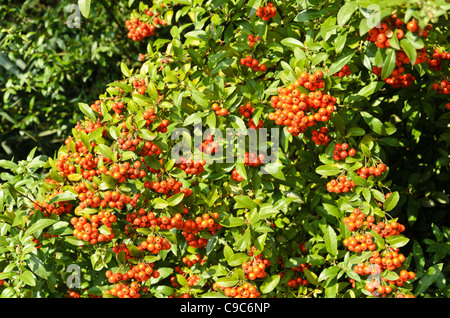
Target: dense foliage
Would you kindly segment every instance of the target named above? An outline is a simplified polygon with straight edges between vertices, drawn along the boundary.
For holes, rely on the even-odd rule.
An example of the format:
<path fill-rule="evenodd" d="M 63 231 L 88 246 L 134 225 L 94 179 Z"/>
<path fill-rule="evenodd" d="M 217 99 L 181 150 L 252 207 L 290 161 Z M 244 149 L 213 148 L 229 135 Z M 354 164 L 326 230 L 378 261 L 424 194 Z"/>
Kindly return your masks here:
<path fill-rule="evenodd" d="M 448 97 L 448 1 L 362 1 L 165 0 L 150 4 L 127 1 L 116 6 L 79 1 L 82 28 L 66 29 L 60 19 L 44 16 L 46 34 L 36 39 L 26 25 L 17 24 L 18 36 L 27 40 L 26 50 L 42 62 L 29 66 L 29 77 L 37 76 L 36 82 L 1 79 L 10 87 L 4 90 L 4 110 L 16 109 L 14 117 L 3 112 L 12 125 L 1 133 L 20 141 L 17 132 L 39 138 L 32 123 L 43 123 L 39 116 L 50 116 L 43 129 L 58 131 L 63 140 L 53 156 L 34 149 L 20 160 L 1 160 L 0 211 L 0 297 L 244 297 L 253 298 L 448 297 L 448 237 L 450 112 Z M 83 24 L 107 8 L 116 10 L 120 24 Z M 71 63 L 58 61 L 60 48 Z M 18 52 L 25 45 L 9 39 Z M 102 86 L 101 93 L 84 95 L 84 89 L 94 92 Z M 75 114 L 68 110 L 76 104 L 80 110 Z M 65 52 L 64 47 L 77 47 L 76 51 Z M 22 12 L 9 3 L 8 10 Z M 101 51 L 92 55 L 93 45 Z"/>

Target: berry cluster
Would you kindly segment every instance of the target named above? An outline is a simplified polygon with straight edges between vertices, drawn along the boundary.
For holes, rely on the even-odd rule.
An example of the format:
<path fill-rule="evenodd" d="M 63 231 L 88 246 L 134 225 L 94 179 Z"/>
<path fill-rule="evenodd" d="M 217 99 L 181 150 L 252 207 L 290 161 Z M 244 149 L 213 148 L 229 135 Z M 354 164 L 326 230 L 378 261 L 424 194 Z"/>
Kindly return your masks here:
<path fill-rule="evenodd" d="M 122 101 L 118 102 L 114 102 L 112 105 L 112 109 L 115 113 L 120 114 L 121 114 L 125 107 L 125 103 Z"/>
<path fill-rule="evenodd" d="M 249 118 L 252 116 L 255 110 L 255 109 L 251 104 L 250 102 L 247 102 L 245 105 L 241 106 L 238 108 L 239 114 L 248 119 Z"/>
<path fill-rule="evenodd" d="M 260 42 L 261 42 L 261 37 L 257 36 L 255 38 L 255 36 L 251 34 L 249 35 L 248 35 L 247 39 L 249 43 L 250 48 L 253 48 L 255 44 L 255 43 Z"/>
<path fill-rule="evenodd" d="M 442 60 L 449 60 L 450 58 L 450 52 L 446 52 L 437 48 L 435 48 L 433 52 L 432 59 L 429 59 L 429 67 L 437 71 L 441 69 L 442 67 L 441 62 L 442 64 Z"/>
<path fill-rule="evenodd" d="M 280 87 L 277 89 L 278 95 L 271 96 L 271 105 L 276 111 L 269 113 L 268 118 L 273 121 L 278 125 L 287 126 L 287 131 L 295 136 L 305 132 L 308 128 L 318 124 L 327 122 L 330 118 L 331 114 L 335 111 L 336 98 L 317 90 L 324 87 L 323 75 L 323 71 L 318 71 L 313 74 L 303 72 L 293 84 L 286 87 Z M 302 92 L 297 86 L 302 86 L 311 91 L 307 94 Z"/>
<path fill-rule="evenodd" d="M 446 80 L 443 80 L 438 83 L 433 83 L 431 88 L 441 94 L 446 94 L 446 95 L 450 93 L 450 82 L 448 79 L 444 79 Z"/>
<path fill-rule="evenodd" d="M 347 65 L 344 65 L 341 69 L 341 70 L 332 75 L 336 76 L 340 76 L 338 77 L 343 78 L 345 76 L 349 76 L 351 73 L 350 67 Z"/>
<path fill-rule="evenodd" d="M 362 212 L 361 212 L 359 208 L 355 208 L 351 214 L 347 217 L 343 217 L 343 222 L 348 228 L 351 232 L 355 231 L 362 227 L 368 228 L 375 220 L 374 216 L 370 215 L 367 215 Z"/>
<path fill-rule="evenodd" d="M 132 84 L 135 89 L 135 91 L 137 94 L 144 95 L 146 91 L 147 87 L 145 81 L 145 79 L 140 80 L 136 79 L 134 79 L 132 83 Z"/>
<path fill-rule="evenodd" d="M 244 156 L 244 163 L 245 165 L 253 167 L 263 165 L 264 163 L 264 156 L 265 155 L 261 154 L 258 155 L 252 152 L 248 153 L 245 153 Z"/>
<path fill-rule="evenodd" d="M 338 179 L 333 179 L 326 184 L 327 191 L 331 193 L 346 193 L 350 191 L 356 185 L 354 181 L 347 179 L 347 177 L 343 175 L 342 175 L 337 178 Z"/>
<path fill-rule="evenodd" d="M 402 39 L 406 31 L 417 33 L 418 36 L 423 37 L 427 37 L 430 29 L 431 29 L 431 25 L 429 25 L 424 29 L 420 29 L 417 22 L 415 18 L 406 23 L 401 19 L 394 13 L 388 17 L 382 20 L 379 26 L 371 29 L 367 38 L 367 40 L 377 45 L 377 47 L 382 48 L 390 47 L 389 39 L 393 37 L 396 31 L 396 36 L 398 40 Z"/>
<path fill-rule="evenodd" d="M 371 224 L 371 229 L 375 231 L 377 233 L 382 237 L 384 238 L 389 237 L 394 235 L 398 235 L 401 233 L 405 230 L 405 226 L 395 221 L 389 222 L 391 223 L 386 223 L 382 221 L 381 221 L 376 224 Z"/>
<path fill-rule="evenodd" d="M 71 212 L 73 207 L 73 204 L 68 201 L 61 201 L 53 203 L 49 203 L 50 200 L 57 195 L 61 193 L 62 193 L 62 191 L 54 190 L 50 195 L 48 198 L 49 200 L 42 203 L 35 201 L 33 203 L 33 207 L 43 213 L 44 216 L 48 217 L 53 214 L 59 215 L 60 216 L 64 214 L 67 214 Z"/>
<path fill-rule="evenodd" d="M 119 253 L 123 253 L 124 256 L 127 261 L 133 257 L 131 254 L 129 249 L 125 243 L 121 243 L 118 245 L 114 245 L 112 248 L 112 252 L 116 254 L 117 256 Z"/>
<path fill-rule="evenodd" d="M 373 236 L 369 233 L 364 233 L 366 234 L 362 234 L 352 235 L 344 239 L 343 243 L 348 249 L 350 251 L 358 253 L 368 250 L 372 251 L 376 249 L 376 245 L 373 241 Z"/>
<path fill-rule="evenodd" d="M 239 285 L 232 287 L 222 287 L 216 283 L 213 284 L 213 289 L 216 291 L 222 291 L 225 295 L 226 297 L 237 298 L 258 298 L 260 297 L 260 293 L 255 286 L 247 282 L 246 282 L 241 285 Z"/>
<path fill-rule="evenodd" d="M 122 283 L 118 283 L 114 285 L 114 287 L 105 291 L 105 294 L 111 295 L 120 298 L 140 298 L 141 296 L 140 291 L 141 287 L 136 282 L 132 282 L 131 284 Z"/>
<path fill-rule="evenodd" d="M 138 247 L 141 251 L 146 250 L 153 254 L 159 254 L 160 251 L 165 250 L 170 250 L 171 246 L 171 243 L 165 238 L 157 235 L 155 236 L 151 234 L 147 236 L 146 240 L 142 241 L 139 245 Z"/>
<path fill-rule="evenodd" d="M 117 221 L 117 217 L 109 211 L 101 211 L 97 213 L 99 214 L 90 215 L 90 220 L 83 216 L 79 217 L 72 217 L 70 223 L 74 226 L 73 235 L 77 238 L 93 245 L 99 242 L 107 242 L 112 240 L 115 236 L 112 230 L 112 224 Z M 106 232 L 104 231 L 100 232 L 98 228 L 102 225 L 109 229 L 109 234 L 102 234 Z"/>
<path fill-rule="evenodd" d="M 182 157 L 177 160 L 178 167 L 183 170 L 186 174 L 191 175 L 196 175 L 200 174 L 204 172 L 204 167 L 206 163 L 207 162 L 203 159 L 199 160 L 188 159 L 186 158 Z"/>
<path fill-rule="evenodd" d="M 383 172 L 387 171 L 387 166 L 383 163 L 379 162 L 376 166 L 374 165 L 372 165 L 368 167 L 362 167 L 356 170 L 356 173 L 361 177 L 366 179 L 370 176 L 372 175 L 376 177 L 380 177 Z"/>
<path fill-rule="evenodd" d="M 228 110 L 222 106 L 222 109 L 218 103 L 213 103 L 212 106 L 212 110 L 216 112 L 214 113 L 218 116 L 224 116 L 228 115 Z"/>
<path fill-rule="evenodd" d="M 277 11 L 273 4 L 272 3 L 268 3 L 265 7 L 258 7 L 256 11 L 256 16 L 260 17 L 263 21 L 267 21 L 272 18 L 276 16 Z"/>
<path fill-rule="evenodd" d="M 181 181 L 177 181 L 173 178 L 170 177 L 165 180 L 151 182 L 150 185 L 150 189 L 158 193 L 170 194 L 168 193 L 175 194 L 182 192 L 186 194 L 184 195 L 191 195 L 193 190 L 186 188 L 181 189 L 183 185 Z"/>
<path fill-rule="evenodd" d="M 125 24 L 128 30 L 128 32 L 127 36 L 134 41 L 142 41 L 144 38 L 155 35 L 155 30 L 156 28 L 154 24 L 144 22 L 137 18 L 130 19 L 132 20 L 126 19 Z"/>
<path fill-rule="evenodd" d="M 240 182 L 243 180 L 243 177 L 240 175 L 239 174 L 237 170 L 238 169 L 234 169 L 232 172 L 231 177 L 232 180 Z"/>
<path fill-rule="evenodd" d="M 215 154 L 215 152 L 219 150 L 219 145 L 217 141 L 214 141 L 214 136 L 212 135 L 207 135 L 206 138 L 199 147 L 199 150 L 207 154 Z"/>
<path fill-rule="evenodd" d="M 259 118 L 258 125 L 255 124 L 253 118 L 250 118 L 250 119 L 247 124 L 247 126 L 251 129 L 259 129 L 263 127 L 264 123 L 264 122 L 260 119 Z"/>
<path fill-rule="evenodd" d="M 328 128 L 324 126 L 319 129 L 320 130 L 314 129 L 312 130 L 311 135 L 311 140 L 317 145 L 322 145 L 326 146 L 327 145 L 331 142 L 331 138 L 330 137 L 327 133 L 328 133 Z"/>
<path fill-rule="evenodd" d="M 259 63 L 258 59 L 255 59 L 250 56 L 250 55 L 246 57 L 241 59 L 240 60 L 240 64 L 249 68 L 253 71 L 255 72 L 262 71 L 260 72 L 265 72 L 267 68 L 265 64 L 259 64 Z"/>
<path fill-rule="evenodd" d="M 349 144 L 344 142 L 345 143 L 336 143 L 335 145 L 335 149 L 333 153 L 333 159 L 336 161 L 345 160 L 348 156 L 353 157 L 356 155 L 356 150 L 353 148 L 348 149 L 350 148 Z"/>

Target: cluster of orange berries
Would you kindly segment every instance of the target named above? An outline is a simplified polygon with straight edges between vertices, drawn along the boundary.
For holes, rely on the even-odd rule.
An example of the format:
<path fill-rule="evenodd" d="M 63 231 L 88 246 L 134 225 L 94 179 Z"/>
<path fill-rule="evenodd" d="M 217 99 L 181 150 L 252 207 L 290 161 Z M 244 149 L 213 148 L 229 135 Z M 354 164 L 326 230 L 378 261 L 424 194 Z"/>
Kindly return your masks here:
<path fill-rule="evenodd" d="M 206 256 L 203 257 L 199 254 L 195 254 L 191 257 L 184 256 L 182 259 L 182 262 L 189 268 L 198 263 L 201 265 L 202 265 L 206 262 L 207 258 Z"/>
<path fill-rule="evenodd" d="M 351 189 L 355 187 L 356 183 L 352 180 L 347 179 L 347 177 L 343 175 L 342 175 L 337 178 L 338 179 L 333 179 L 326 184 L 327 191 L 331 193 L 346 193 L 350 191 Z"/>
<path fill-rule="evenodd" d="M 220 215 L 216 212 L 212 214 L 212 218 L 208 213 L 204 213 L 202 216 L 198 216 L 193 220 L 188 220 L 179 223 L 181 224 L 176 227 L 182 230 L 182 234 L 190 247 L 197 248 L 205 247 L 208 242 L 208 238 L 199 237 L 195 236 L 201 231 L 206 230 L 213 236 L 222 226 L 218 223 L 214 222 Z"/>
<path fill-rule="evenodd" d="M 79 204 L 79 208 L 82 209 L 89 207 L 94 208 L 98 207 L 103 208 L 109 207 L 110 208 L 115 208 L 121 210 L 128 204 L 132 203 L 133 199 L 129 196 L 121 193 L 118 191 L 112 191 L 108 190 L 103 193 L 103 198 L 102 198 L 92 190 L 86 190 L 88 191 L 81 190 L 82 192 L 78 194 Z"/>
<path fill-rule="evenodd" d="M 386 171 L 387 171 L 387 166 L 383 163 L 381 162 L 376 165 L 377 166 L 374 165 L 367 167 L 364 166 L 356 170 L 356 173 L 361 177 L 366 179 L 370 176 L 372 175 L 376 177 L 382 176 L 380 175 Z"/>
<path fill-rule="evenodd" d="M 286 87 L 280 87 L 277 89 L 278 95 L 271 96 L 271 105 L 276 111 L 269 113 L 268 118 L 273 121 L 278 125 L 287 126 L 287 131 L 295 136 L 306 131 L 310 127 L 314 126 L 322 122 L 327 122 L 330 118 L 331 114 L 335 111 L 336 98 L 324 93 L 318 89 L 324 87 L 323 75 L 323 71 L 318 71 L 313 74 L 303 72 L 293 84 Z M 307 94 L 302 92 L 296 87 L 303 86 L 311 91 Z"/>
<path fill-rule="evenodd" d="M 103 126 L 103 124 L 99 121 L 98 121 L 95 123 L 91 121 L 86 121 L 80 122 L 78 121 L 74 128 L 78 131 L 83 131 L 87 133 L 88 134 Z M 70 137 L 65 140 L 68 141 L 69 141 L 74 138 L 71 138 Z M 101 102 L 102 101 L 98 100 L 99 104 L 101 104 Z M 103 133 L 106 134 L 106 130 L 104 130 Z M 66 144 L 67 146 L 67 141 Z"/>
<path fill-rule="evenodd" d="M 123 252 L 125 259 L 125 260 L 129 260 L 129 259 L 133 258 L 133 257 L 130 252 L 129 248 L 127 247 L 125 243 L 122 243 L 118 245 L 114 245 L 112 248 L 112 252 L 116 254 L 116 255 L 120 253 L 121 252 Z"/>
<path fill-rule="evenodd" d="M 69 294 L 66 295 L 67 298 L 80 298 L 80 293 L 79 293 L 75 291 L 70 291 Z"/>
<path fill-rule="evenodd" d="M 213 284 L 213 288 L 215 291 L 222 290 L 226 297 L 237 298 L 258 298 L 260 297 L 260 293 L 255 286 L 247 282 L 246 282 L 241 285 L 239 285 L 232 287 L 222 287 L 216 283 Z"/>
<path fill-rule="evenodd" d="M 261 119 L 259 119 L 258 124 L 257 126 L 252 118 L 251 117 L 247 124 L 247 126 L 251 129 L 259 129 L 263 127 L 264 123 Z"/>
<path fill-rule="evenodd" d="M 251 257 L 249 261 L 242 263 L 241 266 L 244 271 L 245 277 L 252 281 L 258 278 L 263 278 L 267 275 L 266 268 L 270 266 L 271 264 L 270 260 L 266 258 L 263 258 L 261 253 L 254 255 L 257 250 L 255 246 L 252 246 L 248 254 Z"/>
<path fill-rule="evenodd" d="M 56 196 L 58 194 L 63 192 L 61 191 L 55 190 L 50 194 L 48 202 L 45 202 L 41 203 L 37 201 L 36 200 L 33 204 L 34 209 L 38 210 L 42 212 L 44 216 L 48 217 L 52 214 L 55 214 L 61 216 L 61 215 L 70 213 L 73 207 L 73 203 L 72 205 L 69 201 L 61 201 L 50 204 L 49 202 L 52 198 Z"/>
<path fill-rule="evenodd" d="M 250 55 L 246 57 L 241 59 L 240 60 L 240 64 L 249 68 L 253 71 L 255 72 L 262 71 L 260 72 L 265 72 L 267 68 L 265 64 L 259 64 L 259 60 L 255 58 L 252 58 Z"/>
<path fill-rule="evenodd" d="M 181 189 L 182 185 L 182 181 L 177 181 L 173 178 L 170 177 L 165 180 L 151 182 L 149 186 L 149 188 L 158 193 L 163 194 L 169 194 L 169 192 L 173 194 L 176 194 L 182 192 L 187 196 L 192 194 L 192 190 L 187 188 L 185 188 Z"/>
<path fill-rule="evenodd" d="M 433 26 L 429 25 L 424 29 L 420 29 L 417 22 L 415 18 L 406 23 L 402 20 L 394 13 L 392 15 L 382 20 L 379 26 L 371 29 L 367 38 L 367 40 L 377 45 L 377 47 L 382 48 L 390 47 L 389 39 L 393 37 L 396 31 L 396 36 L 398 40 L 403 39 L 406 30 L 418 34 L 421 37 L 427 37 L 430 29 Z M 405 24 L 407 26 L 405 31 Z"/>
<path fill-rule="evenodd" d="M 125 24 L 128 30 L 128 32 L 127 36 L 134 41 L 142 41 L 144 38 L 155 35 L 155 30 L 156 28 L 154 24 L 148 23 L 142 21 L 137 18 L 135 18 L 131 20 L 127 19 L 125 22 Z"/>
<path fill-rule="evenodd" d="M 239 174 L 237 170 L 238 169 L 234 169 L 232 172 L 231 177 L 232 180 L 240 182 L 243 180 L 243 177 L 240 175 Z"/>
<path fill-rule="evenodd" d="M 126 161 L 121 164 L 117 163 L 111 165 L 109 169 L 105 166 L 100 167 L 99 170 L 101 174 L 105 174 L 110 176 L 117 180 L 119 183 L 123 183 L 129 179 L 141 179 L 147 176 L 145 169 L 141 169 L 142 167 L 142 162 L 137 160 L 131 164 L 130 162 Z"/>
<path fill-rule="evenodd" d="M 450 58 L 450 52 L 446 52 L 441 50 L 437 48 L 435 48 L 433 52 L 432 59 L 429 59 L 429 67 L 437 71 L 441 69 L 443 67 L 441 66 L 442 60 L 449 60 Z"/>
<path fill-rule="evenodd" d="M 331 138 L 330 137 L 327 133 L 328 133 L 328 128 L 324 126 L 319 129 L 320 130 L 314 129 L 311 131 L 311 135 L 312 133 L 311 140 L 317 145 L 322 145 L 326 146 L 327 145 L 331 142 Z"/>
<path fill-rule="evenodd" d="M 273 4 L 272 3 L 268 3 L 266 6 L 262 7 L 258 7 L 256 11 L 256 16 L 260 17 L 263 21 L 267 21 L 272 18 L 276 16 L 277 12 L 277 11 Z"/>
<path fill-rule="evenodd" d="M 219 150 L 219 145 L 217 141 L 214 141 L 214 136 L 212 135 L 207 135 L 206 138 L 199 147 L 199 150 L 207 154 L 213 154 L 217 151 Z"/>
<path fill-rule="evenodd" d="M 341 70 L 335 73 L 334 76 L 340 76 L 338 77 L 343 78 L 345 76 L 349 76 L 351 73 L 350 67 L 348 65 L 344 65 L 341 69 Z"/>
<path fill-rule="evenodd" d="M 249 43 L 250 48 L 254 48 L 253 47 L 257 42 L 261 42 L 261 37 L 257 36 L 255 38 L 255 36 L 251 34 L 249 35 L 248 35 L 247 39 Z"/>
<path fill-rule="evenodd" d="M 386 222 L 381 221 L 376 224 L 373 223 L 370 228 L 375 231 L 377 233 L 382 237 L 386 238 L 394 235 L 398 235 L 404 231 L 406 227 L 402 224 L 401 224 L 396 221 L 391 221 L 390 223 L 386 223 Z"/>
<path fill-rule="evenodd" d="M 449 94 L 450 92 L 450 81 L 447 79 L 444 80 L 438 83 L 433 83 L 431 88 L 441 94 Z"/>
<path fill-rule="evenodd" d="M 333 153 L 333 159 L 336 161 L 345 160 L 348 156 L 353 157 L 356 155 L 356 150 L 353 148 L 349 148 L 349 144 L 344 142 L 345 143 L 336 143 L 335 145 L 335 149 Z"/>
<path fill-rule="evenodd" d="M 213 103 L 212 105 L 212 109 L 218 117 L 219 116 L 224 116 L 228 115 L 228 111 L 227 108 L 223 107 L 222 107 L 217 103 Z"/>
<path fill-rule="evenodd" d="M 154 263 L 148 263 L 140 262 L 135 265 L 130 264 L 129 268 L 126 272 L 122 273 L 118 271 L 114 273 L 110 270 L 105 271 L 105 275 L 107 278 L 109 283 L 114 284 L 114 283 L 126 281 L 131 280 L 135 280 L 130 284 L 136 285 L 140 282 L 144 282 L 152 278 L 158 278 L 160 275 L 159 271 L 154 269 Z"/>
<path fill-rule="evenodd" d="M 368 250 L 373 251 L 376 249 L 376 245 L 373 241 L 373 236 L 369 233 L 364 233 L 366 234 L 362 234 L 352 235 L 344 239 L 343 243 L 348 249 L 350 251 L 358 253 Z"/>
<path fill-rule="evenodd" d="M 182 157 L 177 160 L 177 161 L 179 168 L 183 170 L 186 174 L 191 175 L 196 175 L 200 174 L 204 172 L 204 167 L 206 163 L 205 159 L 197 160 L 190 159 Z"/>
<path fill-rule="evenodd" d="M 86 152 L 79 152 L 80 148 L 76 148 L 76 152 L 67 154 L 61 153 L 55 163 L 56 168 L 60 176 L 65 177 L 71 174 L 77 173 L 77 169 L 76 164 L 80 166 L 80 172 L 83 178 L 92 181 L 93 177 L 99 175 L 99 172 L 95 169 L 97 166 L 99 161 L 99 157 L 94 157 L 91 153 L 84 154 L 88 151 L 86 147 Z M 80 147 L 81 141 L 78 140 L 74 143 L 75 147 Z"/>
<path fill-rule="evenodd" d="M 246 104 L 241 106 L 238 108 L 239 114 L 248 119 L 249 118 L 252 116 L 255 110 L 255 108 L 250 104 L 252 103 L 248 102 Z"/>
<path fill-rule="evenodd" d="M 251 152 L 250 153 L 246 152 L 244 155 L 244 164 L 248 166 L 254 167 L 259 166 L 264 164 L 264 160 L 265 158 L 263 154 L 256 155 L 258 154 Z"/>
<path fill-rule="evenodd" d="M 140 80 L 136 79 L 134 79 L 132 83 L 132 84 L 135 89 L 135 91 L 137 94 L 144 95 L 146 91 L 147 87 L 145 81 L 145 79 Z"/>
<path fill-rule="evenodd" d="M 161 236 L 149 234 L 146 239 L 141 242 L 138 247 L 141 251 L 146 250 L 155 255 L 159 253 L 160 251 L 165 250 L 170 250 L 171 246 L 171 243 L 165 238 Z"/>
<path fill-rule="evenodd" d="M 142 12 L 145 14 L 150 17 L 154 16 L 153 17 L 153 23 L 156 25 L 160 25 L 164 26 L 167 25 L 167 21 L 164 20 L 159 18 L 159 12 L 153 12 L 149 9 L 146 9 Z M 162 6 L 163 8 L 163 5 Z"/>
<path fill-rule="evenodd" d="M 307 286 L 309 283 L 310 282 L 306 279 L 299 276 L 300 277 L 289 279 L 287 283 L 288 287 L 295 288 L 301 286 Z"/>
<path fill-rule="evenodd" d="M 122 101 L 118 101 L 120 102 L 113 102 L 112 107 L 112 109 L 115 113 L 120 114 L 121 114 L 125 107 L 125 103 Z"/>
<path fill-rule="evenodd" d="M 393 271 L 397 268 L 401 267 L 405 261 L 405 257 L 401 252 L 400 254 L 398 249 L 393 250 L 388 250 L 382 255 L 377 251 L 373 251 L 371 257 L 369 258 L 369 262 L 374 265 L 378 265 L 378 271 L 380 272 L 387 269 L 388 270 Z"/>
<path fill-rule="evenodd" d="M 109 211 L 99 211 L 98 214 L 90 215 L 88 220 L 85 216 L 77 217 L 71 217 L 70 223 L 74 226 L 73 235 L 79 239 L 89 243 L 93 245 L 99 242 L 107 242 L 112 240 L 115 236 L 112 230 L 112 225 L 117 221 L 117 217 Z M 106 234 L 100 233 L 98 229 L 100 225 L 105 225 L 109 230 L 110 234 Z"/>
<path fill-rule="evenodd" d="M 360 210 L 359 208 L 355 208 L 351 214 L 347 217 L 343 217 L 343 223 L 348 227 L 349 231 L 355 231 L 362 227 L 368 228 L 371 224 L 373 224 L 375 220 L 374 216 L 370 215 L 367 215 Z"/>
<path fill-rule="evenodd" d="M 120 298 L 140 298 L 141 296 L 141 288 L 137 282 L 132 282 L 129 284 L 123 283 L 119 283 L 115 284 L 113 288 L 107 290 L 103 293 L 107 294 Z"/>

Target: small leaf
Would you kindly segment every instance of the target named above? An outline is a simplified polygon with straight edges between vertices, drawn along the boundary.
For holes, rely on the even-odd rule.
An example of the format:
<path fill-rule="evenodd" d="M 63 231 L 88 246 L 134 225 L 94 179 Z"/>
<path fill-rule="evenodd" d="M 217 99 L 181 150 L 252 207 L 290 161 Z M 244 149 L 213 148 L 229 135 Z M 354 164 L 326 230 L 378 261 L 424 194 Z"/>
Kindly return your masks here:
<path fill-rule="evenodd" d="M 383 209 L 386 211 L 390 211 L 395 208 L 399 200 L 400 196 L 398 192 L 394 192 L 384 201 L 383 205 Z"/>

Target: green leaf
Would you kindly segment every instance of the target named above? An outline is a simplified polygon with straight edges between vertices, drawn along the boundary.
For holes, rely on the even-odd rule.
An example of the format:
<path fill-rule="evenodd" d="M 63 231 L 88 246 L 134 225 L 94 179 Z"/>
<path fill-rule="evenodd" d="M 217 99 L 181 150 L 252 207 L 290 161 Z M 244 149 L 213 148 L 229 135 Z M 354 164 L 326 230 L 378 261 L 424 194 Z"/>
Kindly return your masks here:
<path fill-rule="evenodd" d="M 419 295 L 426 291 L 433 283 L 435 283 L 438 278 L 443 277 L 442 272 L 443 263 L 439 263 L 434 265 L 429 268 L 428 269 L 426 273 L 422 276 L 417 284 L 416 294 Z M 442 278 L 443 280 L 446 278 Z"/>
<path fill-rule="evenodd" d="M 399 248 L 405 246 L 409 241 L 409 239 L 401 235 L 395 235 L 387 237 L 386 236 L 385 240 L 388 245 L 393 248 Z"/>
<path fill-rule="evenodd" d="M 93 121 L 96 121 L 96 116 L 94 112 L 89 105 L 88 105 L 84 103 L 78 103 L 78 105 L 80 109 L 83 113 L 84 114 L 88 117 Z"/>
<path fill-rule="evenodd" d="M 296 39 L 289 37 L 287 38 L 285 38 L 280 41 L 281 44 L 287 47 L 293 48 L 297 47 L 299 48 L 303 48 L 305 47 L 303 43 L 300 41 Z"/>
<path fill-rule="evenodd" d="M 131 76 L 131 72 L 126 65 L 122 62 L 121 62 L 120 66 L 122 74 L 126 77 L 130 77 Z"/>
<path fill-rule="evenodd" d="M 383 209 L 386 211 L 390 211 L 393 209 L 394 209 L 398 202 L 400 197 L 399 193 L 396 191 L 397 192 L 393 192 L 384 202 L 383 205 Z"/>
<path fill-rule="evenodd" d="M 404 38 L 400 40 L 400 45 L 403 50 L 406 54 L 410 60 L 410 62 L 413 66 L 415 62 L 417 57 L 417 50 L 408 38 Z"/>
<path fill-rule="evenodd" d="M 91 0 L 78 0 L 78 6 L 82 14 L 85 18 L 88 18 L 90 13 L 91 4 Z"/>
<path fill-rule="evenodd" d="M 266 278 L 261 285 L 260 290 L 263 294 L 267 294 L 274 290 L 279 283 L 281 279 L 280 275 L 276 274 L 271 276 L 266 277 Z"/>
<path fill-rule="evenodd" d="M 322 165 L 317 167 L 315 171 L 316 171 L 317 174 L 324 176 L 331 176 L 339 174 L 341 172 L 340 168 L 331 164 L 327 164 L 329 165 Z"/>
<path fill-rule="evenodd" d="M 251 209 L 257 207 L 257 205 L 252 199 L 247 196 L 243 195 L 238 195 L 233 197 L 236 202 L 234 206 L 234 208 L 238 209 L 241 208 L 246 208 Z"/>
<path fill-rule="evenodd" d="M 326 249 L 329 254 L 334 258 L 337 254 L 337 237 L 335 232 L 332 227 L 328 225 L 325 230 L 324 233 L 324 237 Z"/>
<path fill-rule="evenodd" d="M 330 75 L 334 74 L 340 70 L 341 70 L 344 65 L 348 64 L 355 54 L 355 52 L 351 51 L 345 54 L 341 55 L 337 60 L 337 61 L 332 64 L 329 69 L 329 73 Z"/>
<path fill-rule="evenodd" d="M 382 68 L 381 77 L 383 80 L 390 76 L 395 68 L 396 64 L 396 55 L 395 53 L 396 51 L 392 49 L 389 49 L 389 50 L 386 57 L 384 61 L 384 64 Z"/>
<path fill-rule="evenodd" d="M 55 195 L 49 202 L 49 204 L 52 204 L 58 202 L 65 201 L 69 201 L 77 199 L 77 196 L 73 193 L 69 191 L 65 191 L 65 192 Z"/>
<path fill-rule="evenodd" d="M 102 155 L 108 159 L 115 161 L 116 159 L 116 158 L 111 148 L 104 144 L 98 144 L 96 147 L 98 153 Z"/>
<path fill-rule="evenodd" d="M 30 236 L 39 231 L 44 229 L 44 228 L 48 227 L 57 222 L 57 220 L 51 219 L 40 219 L 35 223 L 30 226 L 25 232 L 24 236 Z"/>
<path fill-rule="evenodd" d="M 238 266 L 247 261 L 250 257 L 245 253 L 234 253 L 227 261 L 230 266 Z"/>
<path fill-rule="evenodd" d="M 347 1 L 340 9 L 338 12 L 337 17 L 337 22 L 340 27 L 344 27 L 344 26 L 349 20 L 354 13 L 358 8 L 358 4 L 354 1 Z"/>
<path fill-rule="evenodd" d="M 24 270 L 19 277 L 19 279 L 27 285 L 31 286 L 35 286 L 36 284 L 35 276 L 34 276 L 32 272 L 28 270 Z"/>

